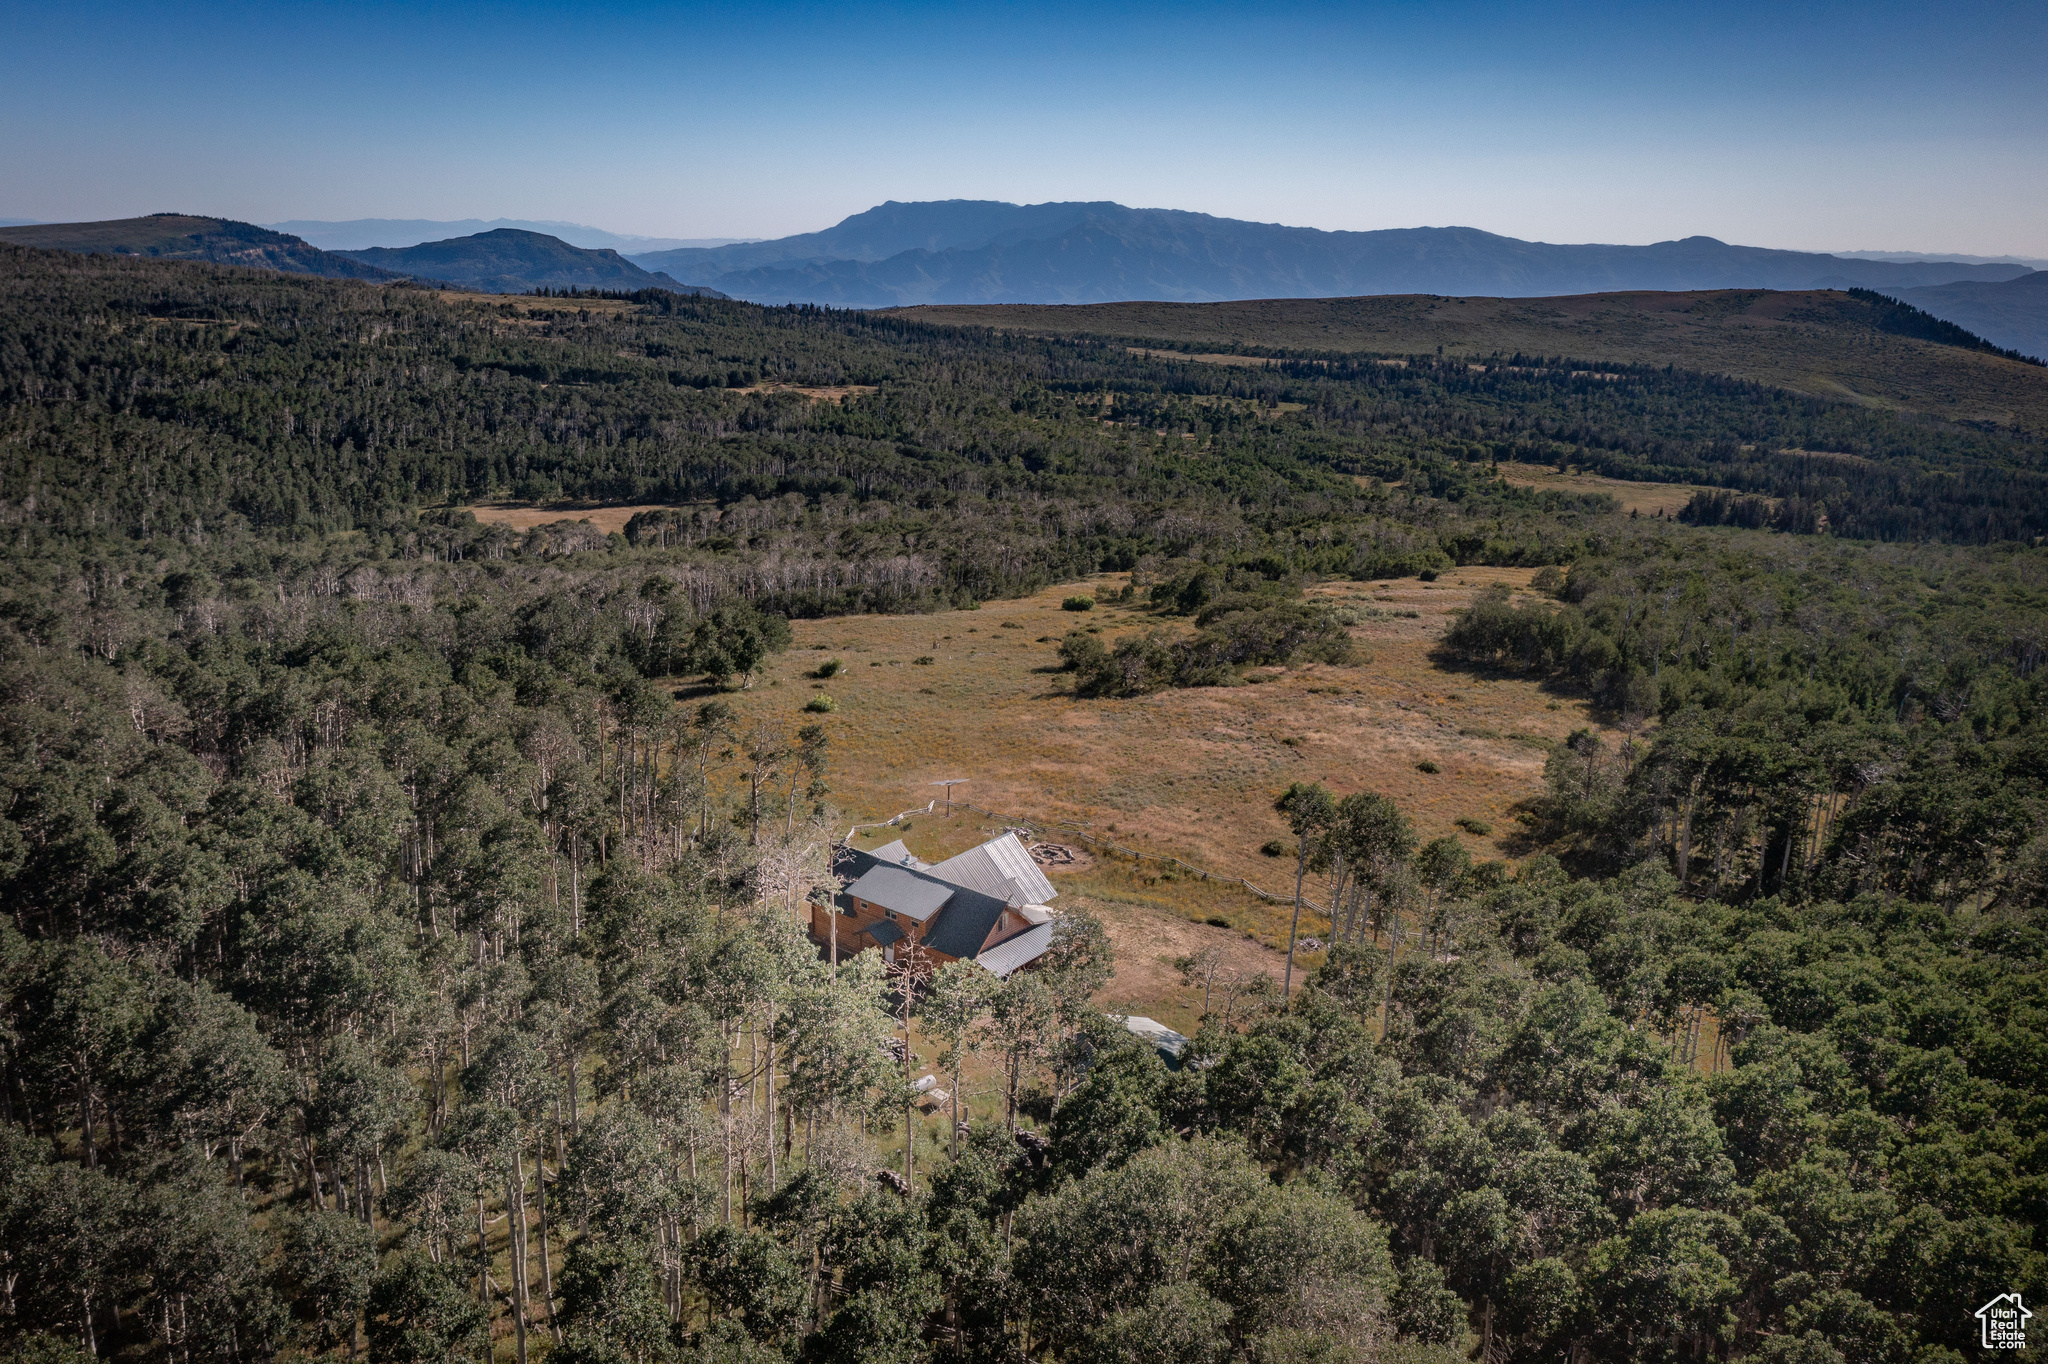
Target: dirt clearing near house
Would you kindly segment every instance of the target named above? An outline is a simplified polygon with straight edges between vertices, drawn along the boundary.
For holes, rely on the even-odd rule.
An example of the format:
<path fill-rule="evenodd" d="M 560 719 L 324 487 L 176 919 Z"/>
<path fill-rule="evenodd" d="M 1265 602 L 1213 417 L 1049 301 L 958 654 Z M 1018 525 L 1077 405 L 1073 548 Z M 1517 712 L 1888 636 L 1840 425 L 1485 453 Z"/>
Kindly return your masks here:
<path fill-rule="evenodd" d="M 1531 570 L 1474 568 L 1450 571 L 1438 580 L 1319 584 L 1310 595 L 1345 609 L 1371 663 L 1258 670 L 1259 684 L 1169 691 L 1127 700 L 1077 700 L 1057 667 L 1057 639 L 1069 630 L 1095 627 L 1106 642 L 1132 630 L 1190 628 L 1114 601 L 1126 579 L 1105 574 L 1087 583 L 1100 604 L 1088 612 L 1063 611 L 1061 601 L 1084 590 L 1073 583 L 966 612 L 793 621 L 794 647 L 769 661 L 749 691 L 726 696 L 748 720 L 759 713 L 793 729 L 812 696 L 831 696 L 829 786 L 851 822 L 881 820 L 944 794 L 929 783 L 957 777 L 955 819 L 915 815 L 905 841 L 922 857 L 943 857 L 999 832 L 1008 816 L 1032 821 L 1046 839 L 1094 851 L 1094 867 L 1079 873 L 1047 868 L 1056 885 L 1200 920 L 1214 915 L 1268 943 L 1284 943 L 1288 906 L 1162 864 L 1106 855 L 1080 835 L 1170 857 L 1282 896 L 1291 895 L 1292 838 L 1271 803 L 1293 781 L 1320 781 L 1341 794 L 1371 788 L 1397 801 L 1423 837 L 1458 836 L 1477 858 L 1497 857 L 1515 805 L 1538 791 L 1549 744 L 1595 723 L 1582 699 L 1548 693 L 1534 680 L 1451 671 L 1430 658 L 1445 625 L 1485 585 L 1502 582 L 1528 602 Z M 835 658 L 842 671 L 822 680 L 812 674 Z M 1459 827 L 1460 818 L 1493 828 L 1487 836 Z M 861 840 L 864 847 L 896 835 L 884 830 Z M 1328 926 L 1304 921 L 1303 931 L 1321 936 Z M 963 800 L 998 816 L 959 808 Z"/>
<path fill-rule="evenodd" d="M 1109 1012 L 1143 1014 L 1188 1035 L 1197 1030 L 1202 1009 L 1202 984 L 1184 984 L 1173 962 L 1214 949 L 1220 960 L 1212 995 L 1212 1009 L 1221 1012 L 1226 988 L 1266 974 L 1278 982 L 1284 974 L 1285 952 L 1266 947 L 1241 932 L 1188 920 L 1169 911 L 1091 896 L 1062 894 L 1060 907 L 1085 911 L 1103 921 L 1115 954 L 1114 978 L 1096 998 Z M 1297 979 L 1305 973 L 1297 962 Z"/>

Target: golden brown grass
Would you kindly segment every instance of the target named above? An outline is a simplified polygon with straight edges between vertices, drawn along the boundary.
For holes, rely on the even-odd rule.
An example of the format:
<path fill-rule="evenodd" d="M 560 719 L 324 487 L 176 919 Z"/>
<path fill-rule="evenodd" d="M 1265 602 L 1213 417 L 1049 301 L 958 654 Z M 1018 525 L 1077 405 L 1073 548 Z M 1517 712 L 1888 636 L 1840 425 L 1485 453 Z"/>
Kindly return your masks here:
<path fill-rule="evenodd" d="M 570 309 L 599 313 L 624 313 L 639 307 L 629 300 L 580 297 L 571 299 L 529 295 L 512 295 L 447 289 L 427 291 L 427 296 L 449 304 L 485 306 L 501 314 L 507 313 L 523 319 L 536 311 L 552 313 Z"/>
<path fill-rule="evenodd" d="M 1650 516 L 1660 513 L 1667 517 L 1674 517 L 1696 493 L 1708 490 L 1695 485 L 1663 483 L 1632 482 L 1583 473 L 1569 473 L 1533 465 L 1513 464 L 1500 466 L 1500 477 L 1510 485 L 1572 493 L 1603 493 L 1613 496 L 1622 512 Z"/>
<path fill-rule="evenodd" d="M 730 391 L 754 394 L 793 393 L 802 395 L 814 402 L 827 401 L 837 404 L 842 403 L 848 397 L 868 394 L 878 391 L 875 385 L 846 385 L 813 387 L 776 383 L 758 383 L 753 385 Z"/>
<path fill-rule="evenodd" d="M 1255 300 L 1207 304 L 1140 302 L 1074 306 L 950 305 L 890 310 L 893 314 L 935 323 L 1012 329 L 1044 334 L 1088 334 L 1214 346 L 1205 362 L 1232 364 L 1231 350 L 1248 345 L 1399 355 L 1435 353 L 1476 358 L 1513 351 L 1625 363 L 1655 363 L 1735 375 L 1790 389 L 1966 421 L 1986 421 L 2048 431 L 2048 370 L 1992 355 L 1876 332 L 1864 304 L 1836 291 L 1721 291 L 1615 293 L 1543 298 L 1451 298 L 1419 295 L 1332 299 Z"/>
<path fill-rule="evenodd" d="M 480 524 L 496 524 L 522 531 L 553 523 L 586 521 L 603 533 L 622 533 L 633 516 L 642 511 L 665 510 L 669 508 L 652 505 L 619 505 L 580 507 L 542 507 L 529 504 L 466 507 Z"/>
<path fill-rule="evenodd" d="M 1139 610 L 1106 604 L 1084 614 L 1060 609 L 1073 584 L 973 611 L 793 622 L 795 648 L 770 662 L 752 689 L 731 698 L 745 716 L 766 715 L 789 727 L 806 718 L 800 707 L 820 690 L 834 698 L 830 785 L 852 821 L 881 819 L 943 794 L 928 783 L 964 776 L 957 796 L 987 809 L 1032 820 L 1057 837 L 1061 821 L 1141 851 L 1169 855 L 1282 895 L 1291 893 L 1292 862 L 1260 855 L 1261 844 L 1289 836 L 1271 802 L 1293 781 L 1320 781 L 1341 793 L 1371 788 L 1399 802 L 1424 838 L 1456 835 L 1480 858 L 1498 856 L 1512 807 L 1538 789 L 1548 743 L 1593 722 L 1582 700 L 1548 695 L 1533 680 L 1472 676 L 1439 667 L 1429 655 L 1450 616 L 1488 582 L 1525 590 L 1529 570 L 1475 568 L 1452 571 L 1437 583 L 1323 584 L 1313 594 L 1379 614 L 1352 631 L 1374 654 L 1369 664 L 1262 670 L 1258 685 L 1173 691 L 1129 700 L 1081 700 L 1069 695 L 1052 643 L 1068 629 L 1096 626 L 1105 639 L 1162 624 Z M 1083 894 L 1198 919 L 1215 914 L 1271 943 L 1284 943 L 1288 907 L 1150 865 L 1103 857 L 1059 880 Z M 927 853 L 917 842 L 943 821 L 912 818 L 912 849 L 931 857 L 969 846 L 1001 821 L 963 813 Z M 1494 836 L 1477 838 L 1455 826 L 1461 816 L 1494 824 Z M 807 675 L 832 656 L 846 665 L 843 674 L 820 682 Z M 1123 578 L 1106 574 L 1092 584 L 1100 596 L 1120 589 Z"/>

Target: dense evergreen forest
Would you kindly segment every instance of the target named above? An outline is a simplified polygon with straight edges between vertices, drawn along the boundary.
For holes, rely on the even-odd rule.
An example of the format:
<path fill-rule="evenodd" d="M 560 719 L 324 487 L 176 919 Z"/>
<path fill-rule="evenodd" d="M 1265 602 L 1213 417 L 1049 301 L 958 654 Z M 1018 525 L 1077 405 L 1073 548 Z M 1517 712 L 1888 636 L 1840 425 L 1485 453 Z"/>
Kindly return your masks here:
<path fill-rule="evenodd" d="M 1532 360 L 1208 366 L 1101 345 L 674 297 L 487 300 L 219 268 L 9 252 L 0 262 L 0 1244 L 0 1358 L 888 1362 L 950 1359 L 1189 1364 L 1760 1358 L 1784 1364 L 1948 1364 L 1974 1354 L 1976 1308 L 2001 1292 L 2047 1293 L 2048 577 L 2039 449 L 2021 436 L 1923 424 L 1700 375 Z M 1386 578 L 1473 562 L 1538 567 L 1539 605 L 1483 598 L 1441 642 L 1448 667 L 1524 671 L 1596 700 L 1630 739 L 1555 749 L 1516 864 L 1471 866 L 1378 798 L 1289 794 L 1302 866 L 1339 915 L 1320 966 L 1212 1016 L 1173 1070 L 1089 1002 L 1115 965 L 1100 927 L 1068 914 L 1045 967 L 999 981 L 969 963 L 915 985 L 864 957 L 821 961 L 798 915 L 840 834 L 829 724 L 738 727 L 716 687 L 743 687 L 799 615 L 962 606 L 1107 568 L 1134 570 L 1158 606 L 1226 639 L 1251 603 L 1319 649 L 1337 644 L 1294 590 L 1318 577 Z M 1493 478 L 1516 456 L 1808 497 L 1756 481 L 1790 469 L 1824 511 L 1797 533 L 1667 524 Z M 623 534 L 484 526 L 453 504 L 497 495 L 649 503 Z M 995 1079 L 1002 1117 L 908 1144 L 912 1076 L 962 1065 Z M 1180 684 L 1228 682 L 1224 672 L 1173 659 Z"/>

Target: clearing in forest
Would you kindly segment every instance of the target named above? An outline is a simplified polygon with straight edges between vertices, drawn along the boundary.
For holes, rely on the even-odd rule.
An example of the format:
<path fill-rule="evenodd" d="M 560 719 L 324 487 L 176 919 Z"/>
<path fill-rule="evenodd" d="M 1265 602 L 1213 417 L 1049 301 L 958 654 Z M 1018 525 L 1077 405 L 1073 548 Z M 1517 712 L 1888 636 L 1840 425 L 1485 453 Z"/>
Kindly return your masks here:
<path fill-rule="evenodd" d="M 915 815 L 907 841 L 922 857 L 944 856 L 979 841 L 1007 815 L 1030 820 L 1058 840 L 1061 826 L 1291 895 L 1292 859 L 1259 851 L 1272 840 L 1293 846 L 1272 801 L 1294 781 L 1320 781 L 1341 794 L 1371 788 L 1397 801 L 1423 838 L 1457 835 L 1477 859 L 1498 857 L 1516 805 L 1539 790 L 1549 745 L 1594 721 L 1583 699 L 1550 693 L 1533 679 L 1447 670 L 1430 656 L 1451 615 L 1492 582 L 1526 593 L 1532 569 L 1469 568 L 1449 571 L 1439 581 L 1331 582 L 1310 589 L 1313 598 L 1348 607 L 1371 662 L 1257 670 L 1258 682 L 1234 687 L 1172 690 L 1132 699 L 1075 699 L 1057 663 L 1056 642 L 1067 630 L 1095 627 L 1107 643 L 1129 630 L 1190 628 L 1113 600 L 1127 579 L 1104 574 L 1087 585 L 1102 603 L 1089 612 L 1063 611 L 1061 600 L 1084 590 L 1071 583 L 975 610 L 793 621 L 794 647 L 766 663 L 750 691 L 727 695 L 746 721 L 763 714 L 786 726 L 822 718 L 831 736 L 830 785 L 849 822 L 883 819 L 943 795 L 931 782 L 966 777 L 955 796 L 997 816 L 961 810 L 951 822 Z M 1153 864 L 1100 855 L 1049 874 L 1064 889 L 1162 908 L 1187 918 L 1225 917 L 1234 928 L 1284 946 L 1288 906 Z M 822 693 L 837 709 L 821 717 L 802 708 Z M 836 676 L 815 676 L 832 659 L 841 665 Z M 685 705 L 708 694 L 682 690 Z"/>
<path fill-rule="evenodd" d="M 1510 485 L 1575 494 L 1602 493 L 1613 496 L 1621 513 L 1674 518 L 1698 492 L 1713 491 L 1698 485 L 1628 481 L 1579 472 L 1568 472 L 1531 464 L 1502 464 L 1499 469 L 1500 477 Z"/>
<path fill-rule="evenodd" d="M 556 506 L 544 507 L 526 504 L 466 507 L 480 524 L 505 526 L 521 532 L 545 524 L 586 521 L 601 533 L 622 533 L 634 515 L 647 511 L 672 510 L 668 506 L 645 505 Z"/>

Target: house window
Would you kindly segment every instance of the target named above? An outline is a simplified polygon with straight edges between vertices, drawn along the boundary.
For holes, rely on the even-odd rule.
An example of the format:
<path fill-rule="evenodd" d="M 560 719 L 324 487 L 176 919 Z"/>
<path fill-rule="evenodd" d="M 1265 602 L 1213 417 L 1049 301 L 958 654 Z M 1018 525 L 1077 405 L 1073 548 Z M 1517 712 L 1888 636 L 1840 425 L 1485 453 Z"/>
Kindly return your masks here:
<path fill-rule="evenodd" d="M 896 920 L 897 916 L 893 910 L 885 910 L 885 914 L 888 919 L 892 921 Z"/>

